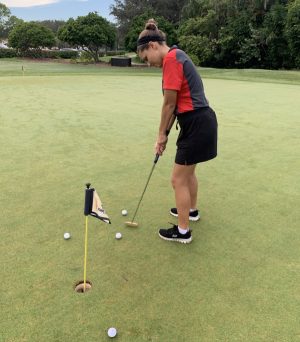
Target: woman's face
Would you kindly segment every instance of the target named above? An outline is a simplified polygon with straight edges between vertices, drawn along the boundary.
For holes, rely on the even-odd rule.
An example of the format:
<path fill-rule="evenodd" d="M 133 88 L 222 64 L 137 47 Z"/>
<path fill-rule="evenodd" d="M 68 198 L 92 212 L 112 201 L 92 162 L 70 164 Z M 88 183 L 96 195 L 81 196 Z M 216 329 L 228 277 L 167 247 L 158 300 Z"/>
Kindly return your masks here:
<path fill-rule="evenodd" d="M 157 67 L 161 67 L 162 66 L 163 58 L 160 51 L 160 45 L 155 42 L 149 42 L 148 47 L 148 48 L 138 53 L 140 58 L 146 63 L 151 66 Z"/>

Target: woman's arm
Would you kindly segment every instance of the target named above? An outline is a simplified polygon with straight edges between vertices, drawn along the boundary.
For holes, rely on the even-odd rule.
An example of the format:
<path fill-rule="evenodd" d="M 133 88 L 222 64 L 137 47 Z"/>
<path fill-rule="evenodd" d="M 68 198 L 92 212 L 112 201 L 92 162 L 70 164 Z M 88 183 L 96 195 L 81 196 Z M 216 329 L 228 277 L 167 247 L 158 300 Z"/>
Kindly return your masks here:
<path fill-rule="evenodd" d="M 175 116 L 173 115 L 176 107 L 177 97 L 177 91 L 173 90 L 164 90 L 164 100 L 161 113 L 161 119 L 160 123 L 158 136 L 156 144 L 156 152 L 160 155 L 162 155 L 163 151 L 165 150 L 168 139 L 167 137 L 167 133 L 171 128 L 175 120 Z"/>

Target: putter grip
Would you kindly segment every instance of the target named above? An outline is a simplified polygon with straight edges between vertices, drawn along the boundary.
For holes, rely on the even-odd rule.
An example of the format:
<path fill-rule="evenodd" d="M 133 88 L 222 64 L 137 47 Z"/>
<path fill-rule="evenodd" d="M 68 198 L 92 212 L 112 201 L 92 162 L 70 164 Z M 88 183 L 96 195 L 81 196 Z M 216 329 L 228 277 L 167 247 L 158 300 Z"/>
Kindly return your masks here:
<path fill-rule="evenodd" d="M 159 154 L 157 153 L 156 153 L 154 161 L 154 164 L 156 164 L 159 158 Z M 170 132 L 170 130 L 166 130 L 166 135 L 168 136 Z"/>

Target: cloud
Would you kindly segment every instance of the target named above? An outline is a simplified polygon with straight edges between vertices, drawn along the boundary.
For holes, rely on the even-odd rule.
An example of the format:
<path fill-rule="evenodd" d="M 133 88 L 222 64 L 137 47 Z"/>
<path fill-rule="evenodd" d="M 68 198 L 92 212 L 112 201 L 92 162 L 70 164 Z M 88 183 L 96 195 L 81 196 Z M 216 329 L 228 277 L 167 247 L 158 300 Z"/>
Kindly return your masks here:
<path fill-rule="evenodd" d="M 5 4 L 8 7 L 28 7 L 41 6 L 59 2 L 61 0 L 1 0 L 1 2 Z"/>

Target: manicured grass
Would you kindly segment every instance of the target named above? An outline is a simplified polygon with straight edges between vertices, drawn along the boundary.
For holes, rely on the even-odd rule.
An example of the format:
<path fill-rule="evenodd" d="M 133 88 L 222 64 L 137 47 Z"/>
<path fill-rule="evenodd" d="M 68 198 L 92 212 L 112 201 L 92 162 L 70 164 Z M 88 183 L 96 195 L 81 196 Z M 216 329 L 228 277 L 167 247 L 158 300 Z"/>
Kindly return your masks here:
<path fill-rule="evenodd" d="M 108 75 L 115 74 L 143 76 L 148 75 L 161 77 L 161 72 L 159 69 L 144 67 L 123 68 L 115 67 L 112 68 L 107 65 L 102 64 L 98 65 L 91 64 L 87 65 L 81 64 L 73 64 L 60 60 L 49 62 L 50 61 L 42 62 L 26 59 L 19 59 L 0 59 L 0 76 L 22 76 L 24 71 L 24 76 L 52 76 L 65 74 L 70 75 L 87 75 L 104 74 Z M 226 69 L 198 68 L 203 78 L 235 80 L 258 82 L 291 84 L 300 85 L 300 71 L 278 71 L 254 69 Z M 102 59 L 107 62 L 109 61 L 111 57 L 106 57 Z"/>
<path fill-rule="evenodd" d="M 300 341 L 299 296 L 300 287 L 299 176 L 299 141 L 300 75 L 296 72 L 284 72 L 201 69 L 207 96 L 218 115 L 219 125 L 219 157 L 198 167 L 200 222 L 192 223 L 194 242 L 189 245 L 172 244 L 158 239 L 157 228 L 173 220 L 167 210 L 175 203 L 169 180 L 174 158 L 177 132 L 173 128 L 165 154 L 158 162 L 137 217 L 139 229 L 126 228 L 120 209 L 126 208 L 132 215 L 151 169 L 162 100 L 160 72 L 152 69 L 121 69 L 51 63 L 33 63 L 26 61 L 24 78 L 18 70 L 24 60 L 0 61 L 0 140 L 1 274 L 2 287 L 1 304 L 1 341 L 9 342 L 74 341 L 107 341 L 106 328 L 115 326 L 119 333 L 117 340 L 134 342 L 151 341 L 169 342 L 228 341 Z M 89 218 L 89 241 L 87 277 L 93 284 L 93 289 L 85 294 L 74 293 L 73 284 L 83 278 L 84 230 L 83 202 L 84 198 L 84 184 L 89 181 L 96 188 L 112 221 L 110 227 L 93 218 Z M 65 241 L 62 234 L 68 230 L 72 235 L 71 240 Z M 124 238 L 118 241 L 113 237 L 119 230 Z"/>
<path fill-rule="evenodd" d="M 73 64 L 66 61 L 56 60 L 58 61 L 41 61 L 26 59 L 0 59 L 0 76 L 23 76 L 23 70 L 24 72 L 24 76 L 60 76 L 63 74 L 71 76 L 74 75 L 93 75 L 102 74 L 109 75 L 113 74 L 122 75 L 130 75 L 134 74 L 142 76 L 149 74 L 153 75 L 154 74 L 160 75 L 160 70 L 146 67 L 131 68 L 117 67 L 111 67 L 105 63 L 101 64 Z"/>

